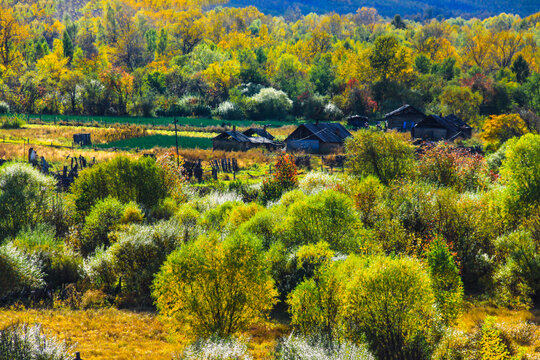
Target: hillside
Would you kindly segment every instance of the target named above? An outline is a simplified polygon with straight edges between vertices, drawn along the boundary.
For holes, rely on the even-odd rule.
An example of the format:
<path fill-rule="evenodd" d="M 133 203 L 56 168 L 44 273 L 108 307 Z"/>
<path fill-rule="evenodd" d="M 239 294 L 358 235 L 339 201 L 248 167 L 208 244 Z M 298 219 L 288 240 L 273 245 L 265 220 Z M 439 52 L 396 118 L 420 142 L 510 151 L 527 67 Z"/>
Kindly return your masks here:
<path fill-rule="evenodd" d="M 540 7 L 540 0 L 519 0 L 513 1 L 503 0 L 392 0 L 299 0 L 290 2 L 279 0 L 231 0 L 228 6 L 246 6 L 253 5 L 263 12 L 275 15 L 306 13 L 312 12 L 323 13 L 334 11 L 340 13 L 353 13 L 360 7 L 374 7 L 382 16 L 391 17 L 397 14 L 410 18 L 429 18 L 441 15 L 446 18 L 459 16 L 467 18 L 474 17 L 485 18 L 502 12 L 518 14 L 522 16 L 527 16 L 537 11 Z"/>

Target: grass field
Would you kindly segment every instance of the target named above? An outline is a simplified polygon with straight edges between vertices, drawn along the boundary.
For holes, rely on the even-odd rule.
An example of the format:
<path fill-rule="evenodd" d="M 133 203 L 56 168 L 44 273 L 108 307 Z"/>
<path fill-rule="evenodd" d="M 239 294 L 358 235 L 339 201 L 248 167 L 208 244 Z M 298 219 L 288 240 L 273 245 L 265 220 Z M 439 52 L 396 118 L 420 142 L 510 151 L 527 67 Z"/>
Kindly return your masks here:
<path fill-rule="evenodd" d="M 124 124 L 152 125 L 157 126 L 166 126 L 173 123 L 174 118 L 170 117 L 158 117 L 154 118 L 138 117 L 131 117 L 127 116 L 123 117 L 107 116 L 84 116 L 62 115 L 22 115 L 27 121 L 34 120 L 39 120 L 45 122 L 59 122 L 61 121 L 79 123 L 86 123 L 115 124 L 115 123 Z M 274 120 L 270 120 L 258 123 L 251 120 L 225 120 L 205 118 L 177 117 L 179 126 L 203 127 L 212 126 L 221 126 L 223 123 L 235 125 L 241 127 L 248 127 L 254 124 L 259 127 L 262 124 L 273 127 L 278 127 L 292 124 L 289 122 Z"/>
<path fill-rule="evenodd" d="M 89 310 L 77 310 L 57 309 L 45 310 L 23 309 L 0 309 L 0 328 L 16 323 L 41 324 L 45 333 L 50 336 L 54 336 L 74 346 L 76 351 L 80 352 L 82 360 L 122 360 L 135 359 L 170 360 L 174 354 L 179 352 L 192 341 L 188 333 L 177 335 L 173 338 L 169 333 L 166 324 L 153 313 L 111 309 Z M 274 348 L 277 340 L 290 331 L 287 326 L 277 323 L 266 322 L 254 326 L 243 335 L 250 339 L 249 349 L 254 359 L 267 359 Z"/>
<path fill-rule="evenodd" d="M 175 146 L 175 135 L 170 135 L 156 134 L 137 138 L 127 139 L 103 144 L 93 145 L 93 147 L 102 148 L 140 149 L 151 149 L 155 147 L 160 147 L 167 148 Z M 178 136 L 178 144 L 180 148 L 187 149 L 199 148 L 200 149 L 212 149 L 212 142 L 210 138 L 206 137 Z"/>

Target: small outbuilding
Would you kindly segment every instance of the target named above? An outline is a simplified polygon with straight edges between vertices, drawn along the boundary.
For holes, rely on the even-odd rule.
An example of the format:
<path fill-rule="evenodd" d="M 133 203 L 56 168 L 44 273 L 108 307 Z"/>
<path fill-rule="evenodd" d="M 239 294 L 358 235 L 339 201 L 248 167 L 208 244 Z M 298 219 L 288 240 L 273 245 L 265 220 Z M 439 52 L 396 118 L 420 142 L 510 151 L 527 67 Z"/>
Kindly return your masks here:
<path fill-rule="evenodd" d="M 91 138 L 91 134 L 89 133 L 79 133 L 73 135 L 73 143 L 80 146 L 87 146 L 92 145 Z"/>
<path fill-rule="evenodd" d="M 280 144 L 264 136 L 259 135 L 255 136 L 249 136 L 244 133 L 237 131 L 234 127 L 232 131 L 225 131 L 212 139 L 213 145 L 213 150 L 238 151 L 246 151 L 253 148 L 262 147 L 266 148 L 269 150 L 275 150 L 279 148 Z M 254 129 L 257 130 L 262 130 L 270 136 L 272 136 L 263 129 Z"/>
<path fill-rule="evenodd" d="M 347 118 L 347 125 L 353 128 L 354 129 L 359 129 L 368 128 L 368 123 L 369 119 L 366 116 L 354 115 Z"/>
<path fill-rule="evenodd" d="M 314 124 L 302 124 L 289 135 L 285 141 L 286 143 L 288 152 L 302 152 L 322 154 L 327 154 L 341 152 L 343 151 L 345 139 L 353 135 L 349 132 L 345 127 L 339 123 L 318 123 Z"/>
<path fill-rule="evenodd" d="M 424 113 L 413 106 L 406 104 L 395 110 L 385 115 L 384 118 L 387 124 L 387 129 L 391 129 L 403 132 L 407 131 L 411 131 L 414 126 L 421 121 L 427 117 Z"/>
<path fill-rule="evenodd" d="M 460 138 L 469 139 L 472 135 L 472 127 L 465 123 L 465 122 L 455 115 L 451 115 L 444 117 L 436 115 L 430 115 L 416 124 L 411 131 L 412 137 L 429 141 L 450 140 L 454 140 Z"/>
<path fill-rule="evenodd" d="M 249 137 L 262 137 L 270 140 L 274 140 L 274 136 L 269 133 L 266 129 L 266 126 L 262 128 L 250 128 L 244 131 L 243 134 Z"/>

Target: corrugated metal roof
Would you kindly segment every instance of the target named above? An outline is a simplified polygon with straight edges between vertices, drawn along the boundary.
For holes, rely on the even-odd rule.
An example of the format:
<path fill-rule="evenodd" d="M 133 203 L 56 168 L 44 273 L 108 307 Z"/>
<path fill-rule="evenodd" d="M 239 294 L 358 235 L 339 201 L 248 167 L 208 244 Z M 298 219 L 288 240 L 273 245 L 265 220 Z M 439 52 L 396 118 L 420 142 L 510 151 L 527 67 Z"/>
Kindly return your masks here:
<path fill-rule="evenodd" d="M 423 120 L 417 123 L 414 127 L 421 127 L 425 121 L 433 120 L 439 124 L 443 127 L 456 133 L 466 129 L 470 129 L 471 127 L 460 119 L 460 118 L 453 114 L 446 117 L 442 117 L 437 115 L 430 115 Z"/>
<path fill-rule="evenodd" d="M 223 140 L 230 137 L 231 138 L 241 143 L 245 143 L 246 142 L 250 143 L 265 144 L 273 144 L 274 142 L 273 141 L 263 137 L 250 137 L 240 132 L 236 131 L 226 131 L 213 138 L 213 140 Z"/>
<path fill-rule="evenodd" d="M 319 123 L 317 124 L 302 124 L 297 128 L 305 127 L 313 136 L 317 137 L 320 141 L 324 142 L 333 143 L 340 143 L 344 141 L 344 139 L 352 135 L 344 126 L 339 123 Z M 296 130 L 286 139 L 287 141 L 296 131 Z"/>
<path fill-rule="evenodd" d="M 243 132 L 246 136 L 251 136 L 254 134 L 255 134 L 268 139 L 270 140 L 274 140 L 274 136 L 269 133 L 266 129 L 262 128 L 250 128 Z"/>
<path fill-rule="evenodd" d="M 406 104 L 384 115 L 385 118 L 401 114 L 402 113 L 410 112 L 414 112 L 422 115 L 425 116 L 425 114 L 421 111 L 416 108 L 415 107 L 408 104 Z"/>

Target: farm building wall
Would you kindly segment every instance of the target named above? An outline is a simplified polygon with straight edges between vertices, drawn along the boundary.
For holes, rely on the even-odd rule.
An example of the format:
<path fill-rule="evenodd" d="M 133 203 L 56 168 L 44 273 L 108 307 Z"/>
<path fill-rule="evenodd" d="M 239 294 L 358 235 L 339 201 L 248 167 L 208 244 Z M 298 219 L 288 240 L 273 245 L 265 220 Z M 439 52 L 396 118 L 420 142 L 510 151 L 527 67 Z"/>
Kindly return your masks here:
<path fill-rule="evenodd" d="M 388 125 L 388 129 L 395 129 L 399 131 L 410 131 L 414 125 L 424 118 L 416 114 L 403 114 L 401 115 L 395 115 L 390 117 L 386 119 Z"/>
<path fill-rule="evenodd" d="M 344 151 L 344 147 L 343 143 L 322 143 L 320 144 L 319 153 L 322 154 L 328 154 L 341 153 Z"/>
<path fill-rule="evenodd" d="M 246 151 L 248 148 L 249 150 L 248 143 L 241 143 L 234 140 L 229 139 L 223 140 L 215 140 L 214 138 L 213 143 L 213 150 L 235 151 Z"/>
<path fill-rule="evenodd" d="M 413 137 L 416 138 L 420 138 L 426 140 L 434 140 L 434 141 L 446 139 L 448 135 L 448 133 L 447 129 L 442 128 L 426 127 L 417 127 L 413 129 Z"/>

